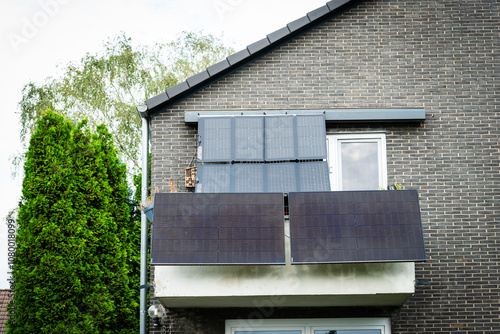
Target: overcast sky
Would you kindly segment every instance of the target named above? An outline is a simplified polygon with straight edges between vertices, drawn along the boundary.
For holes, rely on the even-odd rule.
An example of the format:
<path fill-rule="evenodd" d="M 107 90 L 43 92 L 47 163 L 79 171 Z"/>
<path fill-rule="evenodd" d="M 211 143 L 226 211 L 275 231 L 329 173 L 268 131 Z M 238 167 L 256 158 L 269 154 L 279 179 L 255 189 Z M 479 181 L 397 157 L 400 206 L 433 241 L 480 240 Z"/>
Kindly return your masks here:
<path fill-rule="evenodd" d="M 7 244 L 8 238 L 5 218 L 8 212 L 17 206 L 21 192 L 21 177 L 12 178 L 11 157 L 21 150 L 19 135 L 18 103 L 22 96 L 22 87 L 29 82 L 42 83 L 45 78 L 57 75 L 57 66 L 63 67 L 71 61 L 78 62 L 85 54 L 98 52 L 104 41 L 123 32 L 136 44 L 151 44 L 158 41 L 171 41 L 182 31 L 202 31 L 222 38 L 237 51 L 275 31 L 288 23 L 325 4 L 326 0 L 127 0 L 0 0 L 0 96 L 2 117 L 0 123 L 0 220 L 0 289 L 8 289 Z"/>

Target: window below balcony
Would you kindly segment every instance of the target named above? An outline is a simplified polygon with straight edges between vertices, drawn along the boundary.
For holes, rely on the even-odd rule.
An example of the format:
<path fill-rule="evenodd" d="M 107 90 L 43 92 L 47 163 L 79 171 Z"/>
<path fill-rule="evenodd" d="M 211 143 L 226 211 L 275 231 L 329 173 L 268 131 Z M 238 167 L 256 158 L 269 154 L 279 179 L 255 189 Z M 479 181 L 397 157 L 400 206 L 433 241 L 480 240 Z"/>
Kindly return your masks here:
<path fill-rule="evenodd" d="M 391 334 L 390 318 L 350 318 L 348 319 L 269 319 L 256 321 L 254 320 L 226 320 L 226 334 Z"/>

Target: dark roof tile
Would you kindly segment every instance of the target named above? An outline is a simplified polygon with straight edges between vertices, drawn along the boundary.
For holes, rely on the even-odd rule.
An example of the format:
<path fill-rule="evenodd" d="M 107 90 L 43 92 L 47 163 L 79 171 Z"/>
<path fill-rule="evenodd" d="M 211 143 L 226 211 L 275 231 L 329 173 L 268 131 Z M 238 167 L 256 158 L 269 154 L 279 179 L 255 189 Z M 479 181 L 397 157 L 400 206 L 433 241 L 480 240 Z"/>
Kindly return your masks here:
<path fill-rule="evenodd" d="M 230 67 L 230 65 L 226 58 L 225 60 L 222 61 L 211 66 L 207 68 L 208 73 L 212 76 Z"/>
<path fill-rule="evenodd" d="M 164 93 L 166 92 L 162 93 L 146 100 L 146 104 L 149 110 L 150 109 L 151 109 L 158 106 L 168 100 L 168 97 L 166 93 Z"/>
<path fill-rule="evenodd" d="M 202 82 L 210 77 L 209 73 L 205 70 L 205 71 L 199 73 L 191 77 L 186 80 L 189 86 L 192 87 Z"/>
<path fill-rule="evenodd" d="M 307 16 L 303 16 L 305 17 L 302 17 L 289 23 L 287 26 L 291 33 L 307 25 L 310 21 L 308 17 Z"/>
<path fill-rule="evenodd" d="M 247 48 L 251 55 L 263 49 L 271 44 L 267 38 L 264 38 L 260 40 L 249 45 Z"/>
<path fill-rule="evenodd" d="M 181 93 L 189 88 L 187 82 L 183 82 L 167 89 L 166 93 L 169 99 Z"/>
<path fill-rule="evenodd" d="M 330 11 L 327 5 L 320 7 L 315 10 L 312 11 L 307 14 L 308 18 L 312 21 L 313 21 L 329 13 Z"/>
<path fill-rule="evenodd" d="M 288 28 L 289 27 L 284 27 L 266 36 L 269 39 L 270 43 L 273 43 L 287 36 L 290 32 Z"/>
<path fill-rule="evenodd" d="M 226 58 L 231 66 L 243 60 L 249 56 L 250 54 L 248 50 L 246 49 L 244 49 L 231 55 Z"/>
<path fill-rule="evenodd" d="M 332 11 L 349 2 L 351 0 L 334 0 L 330 1 L 326 4 L 330 10 L 331 11 Z"/>

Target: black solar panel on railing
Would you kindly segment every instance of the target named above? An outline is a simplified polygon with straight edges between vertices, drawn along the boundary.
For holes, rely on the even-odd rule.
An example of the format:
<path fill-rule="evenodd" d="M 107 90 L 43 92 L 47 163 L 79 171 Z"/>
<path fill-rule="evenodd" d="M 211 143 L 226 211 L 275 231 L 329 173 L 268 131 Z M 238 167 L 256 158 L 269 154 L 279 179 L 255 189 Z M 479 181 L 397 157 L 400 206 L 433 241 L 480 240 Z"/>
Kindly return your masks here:
<path fill-rule="evenodd" d="M 400 190 L 398 191 L 350 191 L 315 193 L 289 193 L 292 263 L 328 263 L 361 262 L 422 261 L 426 258 L 417 192 L 412 190 Z"/>
<path fill-rule="evenodd" d="M 223 194 L 161 193 L 155 195 L 155 216 L 152 231 L 151 263 L 171 265 L 180 264 L 285 264 L 284 238 L 283 193 Z"/>

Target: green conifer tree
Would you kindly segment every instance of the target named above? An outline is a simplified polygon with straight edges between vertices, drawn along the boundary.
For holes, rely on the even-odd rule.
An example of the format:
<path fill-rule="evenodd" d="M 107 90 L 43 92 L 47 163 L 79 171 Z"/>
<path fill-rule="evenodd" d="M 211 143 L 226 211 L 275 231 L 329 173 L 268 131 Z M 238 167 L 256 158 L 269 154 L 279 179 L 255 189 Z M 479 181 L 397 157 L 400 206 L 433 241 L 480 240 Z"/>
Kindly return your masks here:
<path fill-rule="evenodd" d="M 16 285 L 14 297 L 9 310 L 10 314 L 7 333 L 136 333 L 138 326 L 137 282 L 129 280 L 131 245 L 127 242 L 130 219 L 127 201 L 127 190 L 125 167 L 119 162 L 111 141 L 111 136 L 104 126 L 98 126 L 96 134 L 90 133 L 84 120 L 76 128 L 62 116 L 48 111 L 39 121 L 31 139 L 26 159 L 22 198 L 19 211 L 16 260 L 13 273 Z"/>

